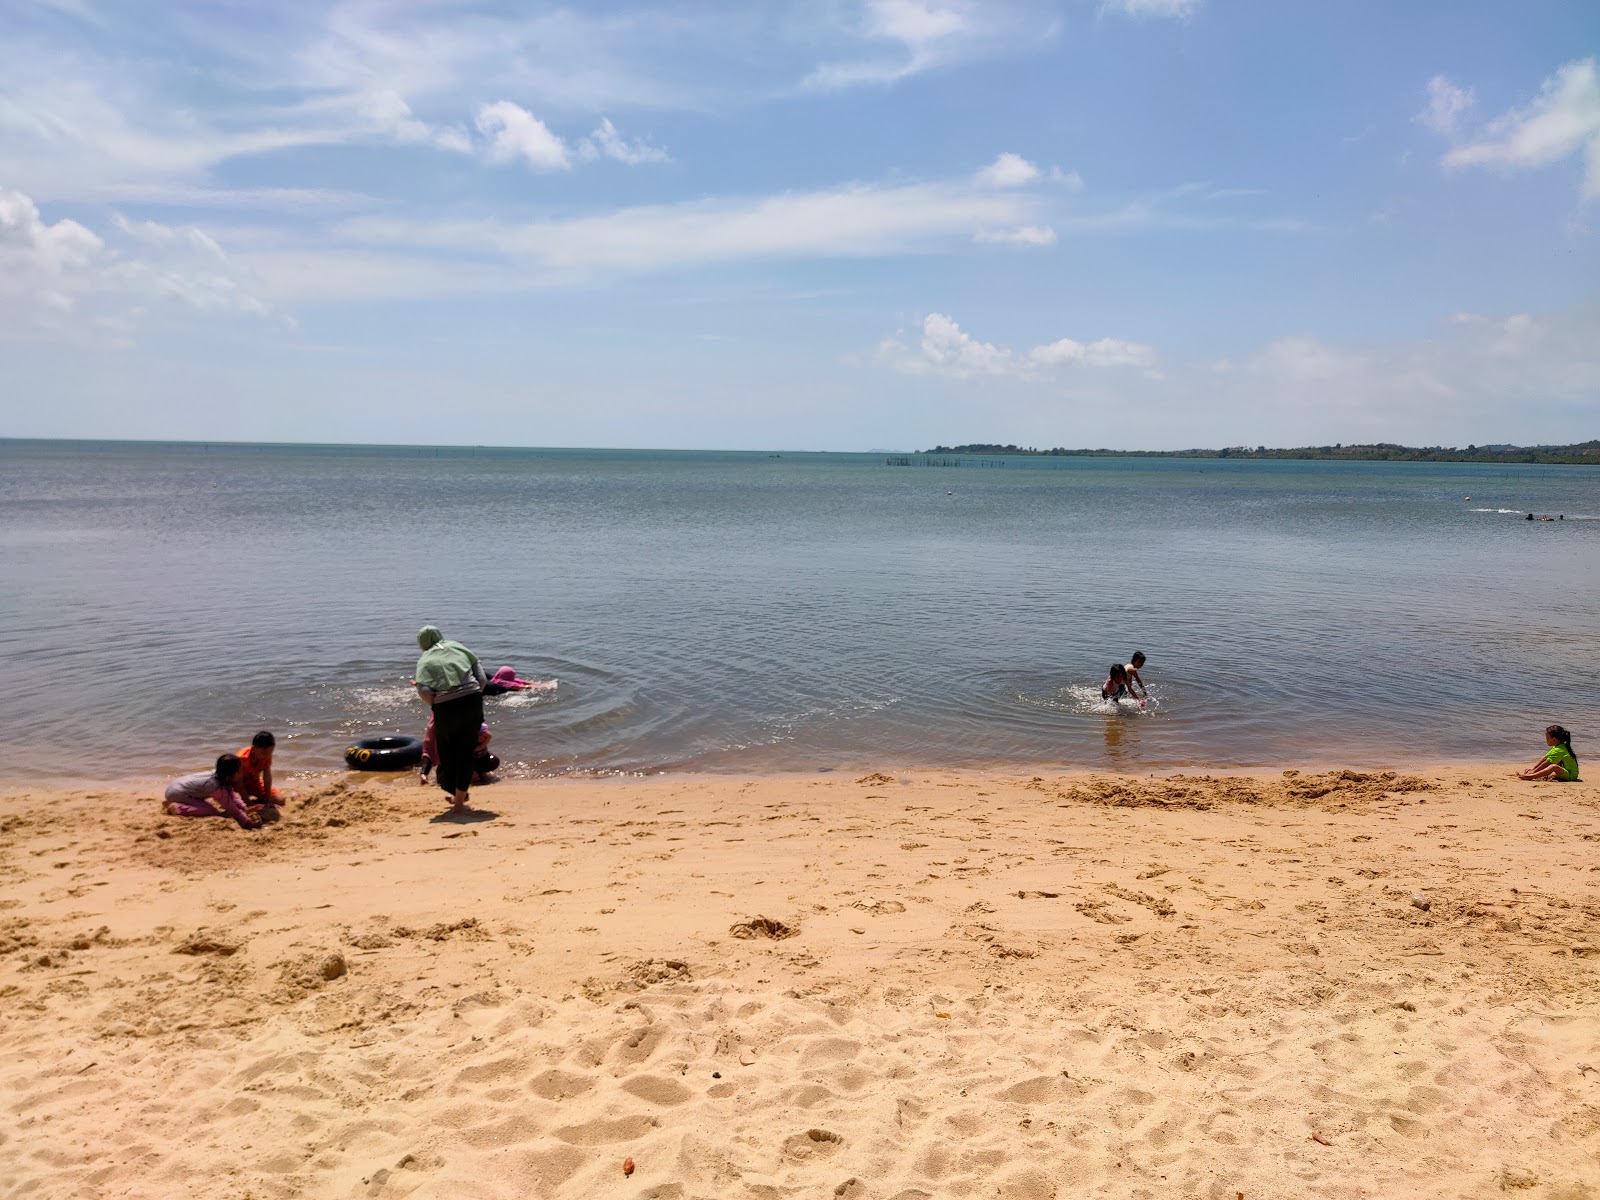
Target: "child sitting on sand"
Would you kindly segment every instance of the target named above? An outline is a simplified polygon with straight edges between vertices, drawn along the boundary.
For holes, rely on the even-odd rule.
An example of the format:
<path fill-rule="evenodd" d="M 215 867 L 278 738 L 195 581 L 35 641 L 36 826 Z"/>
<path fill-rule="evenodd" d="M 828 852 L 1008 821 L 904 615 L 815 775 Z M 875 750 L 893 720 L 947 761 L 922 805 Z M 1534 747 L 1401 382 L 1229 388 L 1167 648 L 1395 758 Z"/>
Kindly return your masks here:
<path fill-rule="evenodd" d="M 262 730 L 253 736 L 250 745 L 241 749 L 238 754 L 242 767 L 238 785 L 239 793 L 247 799 L 254 799 L 275 807 L 279 804 L 281 797 L 272 780 L 272 762 L 275 746 L 275 738 L 271 731 Z"/>
<path fill-rule="evenodd" d="M 481 725 L 475 748 L 472 780 L 474 784 L 487 782 L 488 776 L 501 765 L 499 758 L 487 750 L 492 734 L 485 722 Z M 426 785 L 431 768 L 438 762 L 438 751 L 436 729 L 434 721 L 431 715 L 422 740 L 422 753 L 419 764 L 419 784 Z"/>
<path fill-rule="evenodd" d="M 1550 725 L 1544 733 L 1549 750 L 1533 765 L 1519 773 L 1519 777 L 1526 780 L 1553 779 L 1560 781 L 1577 781 L 1579 777 L 1578 763 L 1571 747 L 1571 733 L 1559 725 Z"/>
<path fill-rule="evenodd" d="M 175 779 L 165 790 L 163 810 L 170 815 L 188 817 L 231 816 L 245 829 L 260 827 L 259 806 L 247 806 L 236 790 L 242 768 L 240 758 L 232 753 L 219 756 L 212 772 L 198 772 Z"/>

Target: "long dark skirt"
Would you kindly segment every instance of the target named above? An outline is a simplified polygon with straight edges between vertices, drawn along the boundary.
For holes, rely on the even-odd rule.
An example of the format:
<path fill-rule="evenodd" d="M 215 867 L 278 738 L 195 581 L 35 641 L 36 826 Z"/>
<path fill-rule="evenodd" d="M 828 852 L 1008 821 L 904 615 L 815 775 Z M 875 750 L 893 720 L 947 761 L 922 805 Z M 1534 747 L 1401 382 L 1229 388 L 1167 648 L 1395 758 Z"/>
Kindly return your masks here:
<path fill-rule="evenodd" d="M 477 741 L 483 721 L 483 698 L 480 692 L 434 705 L 435 731 L 439 757 L 436 780 L 443 791 L 452 795 L 467 791 L 473 775 Z"/>

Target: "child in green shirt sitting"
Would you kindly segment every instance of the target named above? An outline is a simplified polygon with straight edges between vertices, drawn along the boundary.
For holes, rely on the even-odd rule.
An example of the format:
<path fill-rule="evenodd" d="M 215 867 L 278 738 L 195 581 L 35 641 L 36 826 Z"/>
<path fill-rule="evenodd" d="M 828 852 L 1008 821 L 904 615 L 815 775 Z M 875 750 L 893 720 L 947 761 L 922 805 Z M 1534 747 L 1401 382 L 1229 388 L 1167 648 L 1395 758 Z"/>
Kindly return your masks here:
<path fill-rule="evenodd" d="M 1562 781 L 1575 781 L 1579 779 L 1578 763 L 1571 747 L 1571 734 L 1561 725 L 1550 725 L 1545 732 L 1546 741 L 1549 748 L 1545 755 L 1532 766 L 1518 773 L 1520 778 L 1530 780 L 1550 778 Z"/>

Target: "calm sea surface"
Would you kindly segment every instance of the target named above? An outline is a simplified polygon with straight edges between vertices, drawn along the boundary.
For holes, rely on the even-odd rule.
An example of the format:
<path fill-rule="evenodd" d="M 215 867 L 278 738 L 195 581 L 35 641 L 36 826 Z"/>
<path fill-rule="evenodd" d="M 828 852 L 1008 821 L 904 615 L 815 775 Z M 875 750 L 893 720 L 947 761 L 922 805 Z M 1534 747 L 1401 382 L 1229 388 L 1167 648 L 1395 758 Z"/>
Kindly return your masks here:
<path fill-rule="evenodd" d="M 280 773 L 337 767 L 349 741 L 381 732 L 420 733 L 426 713 L 409 688 L 417 626 L 431 621 L 495 666 L 559 683 L 555 690 L 487 701 L 496 747 L 513 774 L 674 770 L 777 771 L 935 766 L 1169 767 L 1536 757 L 1552 720 L 1574 729 L 1577 752 L 1600 751 L 1600 468 L 1113 459 L 1009 460 L 1001 469 L 888 467 L 882 455 L 307 447 L 0 441 L 0 784 L 154 776 L 201 767 L 263 726 L 278 732 Z M 1108 664 L 1144 649 L 1153 707 L 1118 712 L 1097 697 Z M 1568 519 L 1527 523 L 1527 510 Z"/>

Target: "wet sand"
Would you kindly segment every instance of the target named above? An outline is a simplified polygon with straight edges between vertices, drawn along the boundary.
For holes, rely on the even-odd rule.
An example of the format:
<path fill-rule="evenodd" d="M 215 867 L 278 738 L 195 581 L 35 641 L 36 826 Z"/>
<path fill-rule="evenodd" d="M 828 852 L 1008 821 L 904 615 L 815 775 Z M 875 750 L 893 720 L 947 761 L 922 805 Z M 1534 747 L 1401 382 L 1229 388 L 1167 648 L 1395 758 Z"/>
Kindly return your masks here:
<path fill-rule="evenodd" d="M 408 777 L 301 780 L 281 822 L 261 831 L 162 816 L 154 787 L 0 794 L 0 1197 L 849 1197 L 1384 1197 L 1600 1197 L 1600 798 L 1592 784 L 1520 783 L 1508 764 L 1406 771 L 1131 776 L 934 773 L 507 782 L 473 792 L 493 819 L 441 821 L 442 796 Z"/>

